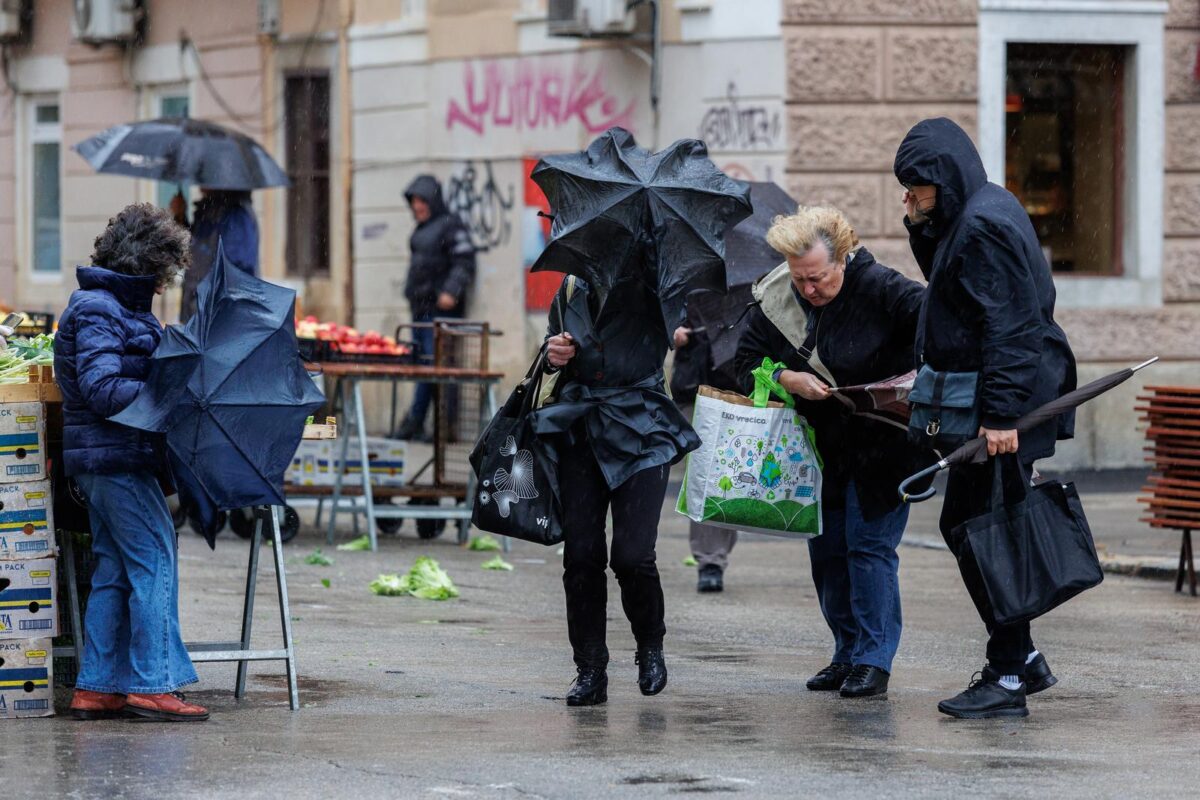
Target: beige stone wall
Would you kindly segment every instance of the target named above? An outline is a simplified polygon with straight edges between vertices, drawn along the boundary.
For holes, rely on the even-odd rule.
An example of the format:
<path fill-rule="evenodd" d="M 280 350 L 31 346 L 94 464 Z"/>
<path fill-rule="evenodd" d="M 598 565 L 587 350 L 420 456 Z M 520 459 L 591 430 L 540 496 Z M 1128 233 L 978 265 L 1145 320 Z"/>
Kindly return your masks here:
<path fill-rule="evenodd" d="M 1200 303 L 1200 82 L 1194 73 L 1200 41 L 1200 0 L 1172 0 L 1167 22 L 1165 55 L 1166 63 L 1166 96 L 1167 174 L 1165 179 L 1164 226 L 1166 237 L 1164 248 L 1164 300 L 1169 304 L 1166 310 L 1178 313 L 1181 308 L 1194 308 L 1191 304 Z M 1188 338 L 1191 357 L 1200 356 L 1200 315 Z"/>

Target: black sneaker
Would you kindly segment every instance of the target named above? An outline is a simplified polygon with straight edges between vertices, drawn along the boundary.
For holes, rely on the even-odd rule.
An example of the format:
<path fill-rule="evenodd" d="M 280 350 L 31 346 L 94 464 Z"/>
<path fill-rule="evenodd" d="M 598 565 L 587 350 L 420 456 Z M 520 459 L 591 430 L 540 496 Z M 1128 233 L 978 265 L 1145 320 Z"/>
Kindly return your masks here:
<path fill-rule="evenodd" d="M 852 698 L 867 697 L 885 694 L 888 688 L 889 673 L 880 668 L 868 665 L 856 665 L 851 670 L 845 681 L 840 688 L 840 695 L 845 698 Z"/>
<path fill-rule="evenodd" d="M 607 699 L 607 676 L 604 668 L 592 667 L 580 667 L 577 676 L 568 691 L 566 697 L 566 705 L 571 706 L 591 706 L 605 703 Z"/>
<path fill-rule="evenodd" d="M 848 663 L 834 662 L 821 670 L 806 682 L 807 689 L 811 691 L 839 691 L 852 669 L 852 665 Z"/>
<path fill-rule="evenodd" d="M 697 591 L 701 593 L 714 593 L 723 591 L 723 571 L 719 566 L 713 565 L 704 565 L 699 568 L 697 588 Z"/>
<path fill-rule="evenodd" d="M 1044 656 L 1039 652 L 1038 656 L 1026 665 L 1025 672 L 1026 695 L 1031 696 L 1050 688 L 1058 682 L 1057 677 L 1053 675 Z"/>
<path fill-rule="evenodd" d="M 999 683 L 999 675 L 988 667 L 981 673 L 976 673 L 966 690 L 953 698 L 941 701 L 937 706 L 940 712 L 956 718 L 965 719 L 984 719 L 1006 717 L 1028 717 L 1028 710 L 1026 706 L 1026 690 L 1024 682 L 1016 690 L 1009 690 Z"/>

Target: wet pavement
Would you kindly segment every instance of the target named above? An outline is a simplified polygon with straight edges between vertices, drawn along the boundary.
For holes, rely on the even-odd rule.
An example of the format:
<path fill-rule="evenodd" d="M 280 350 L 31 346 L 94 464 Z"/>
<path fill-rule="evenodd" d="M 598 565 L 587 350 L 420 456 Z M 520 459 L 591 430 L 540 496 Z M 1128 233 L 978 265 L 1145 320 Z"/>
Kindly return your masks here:
<path fill-rule="evenodd" d="M 936 701 L 961 689 L 982 661 L 983 633 L 947 552 L 911 547 L 901 549 L 905 629 L 888 697 L 854 701 L 805 691 L 803 681 L 826 662 L 831 645 L 813 594 L 804 544 L 746 536 L 734 552 L 724 595 L 696 595 L 694 570 L 680 563 L 687 553 L 685 520 L 667 511 L 659 551 L 667 602 L 669 686 L 661 696 L 643 699 L 636 689 L 633 644 L 610 582 L 610 700 L 606 706 L 568 710 L 560 699 L 573 673 L 565 638 L 559 564 L 553 549 L 518 544 L 508 556 L 514 572 L 488 572 L 478 566 L 493 554 L 468 552 L 446 541 L 418 542 L 407 523 L 399 538 L 384 538 L 381 553 L 331 552 L 333 567 L 306 566 L 301 558 L 320 543 L 310 530 L 286 549 L 304 708 L 289 712 L 281 666 L 254 665 L 245 701 L 232 699 L 233 666 L 202 664 L 195 697 L 212 707 L 213 721 L 193 726 L 114 721 L 81 724 L 64 718 L 3 723 L 0 769 L 6 797 L 251 798 L 654 797 L 672 795 L 916 797 L 1115 797 L 1191 795 L 1200 781 L 1200 702 L 1193 688 L 1200 655 L 1200 604 L 1161 583 L 1116 575 L 1035 625 L 1035 638 L 1062 682 L 1031 701 L 1028 720 L 954 721 L 935 712 Z M 225 533 L 213 554 L 193 535 L 183 537 L 183 621 L 188 638 L 232 637 L 237 630 L 246 545 Z M 375 597 L 365 587 L 377 573 L 404 570 L 421 554 L 434 555 L 455 579 L 463 596 L 447 603 Z M 261 582 L 256 644 L 274 645 L 273 583 L 268 567 Z M 925 515 L 917 515 L 909 532 L 913 537 L 936 537 Z"/>

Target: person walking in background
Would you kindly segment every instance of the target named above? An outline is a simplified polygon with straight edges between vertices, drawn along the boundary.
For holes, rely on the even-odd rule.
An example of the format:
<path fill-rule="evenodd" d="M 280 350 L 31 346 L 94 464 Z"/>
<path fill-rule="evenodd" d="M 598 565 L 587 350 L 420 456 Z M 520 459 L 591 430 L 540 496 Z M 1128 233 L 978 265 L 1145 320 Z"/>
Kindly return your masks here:
<path fill-rule="evenodd" d="M 740 391 L 736 385 L 728 385 L 718 372 L 711 369 L 711 347 L 706 332 L 693 330 L 690 318 L 673 333 L 675 356 L 671 381 L 672 398 L 690 418 L 687 407 L 693 405 L 699 385 L 709 385 L 727 391 Z M 703 593 L 718 593 L 724 590 L 723 576 L 728 567 L 729 556 L 737 541 L 737 531 L 691 521 L 689 527 L 689 545 L 698 570 L 697 591 Z"/>
<path fill-rule="evenodd" d="M 152 356 L 162 337 L 162 327 L 150 309 L 155 296 L 164 292 L 188 266 L 190 255 L 187 231 L 176 224 L 168 211 L 143 203 L 123 209 L 96 240 L 91 266 L 77 268 L 78 288 L 61 317 L 55 344 L 54 371 L 63 396 L 63 459 L 66 475 L 75 481 L 87 499 L 95 566 L 85 620 L 85 647 L 70 711 L 78 719 L 101 719 L 127 714 L 159 721 L 192 721 L 208 719 L 208 711 L 176 693 L 198 679 L 181 637 L 178 614 L 177 538 L 162 487 L 171 485 L 163 438 L 108 421 L 135 400 L 149 373 Z"/>
<path fill-rule="evenodd" d="M 410 239 L 411 256 L 405 290 L 410 306 L 412 321 L 417 324 L 413 334 L 423 363 L 433 364 L 434 333 L 429 324 L 436 318 L 462 318 L 476 271 L 475 248 L 466 227 L 458 217 L 450 212 L 443 200 L 441 186 L 434 176 L 425 174 L 416 177 L 404 192 L 417 226 Z M 425 439 L 425 422 L 434 392 L 434 384 L 420 383 L 416 388 L 412 404 L 395 436 L 401 439 Z"/>
<path fill-rule="evenodd" d="M 257 276 L 259 271 L 259 231 L 249 191 L 235 191 L 201 188 L 202 197 L 195 205 L 192 224 L 191 266 L 184 275 L 180 321 L 185 322 L 195 313 L 197 287 L 215 263 L 219 246 L 223 247 L 225 256 L 231 263 L 244 271 Z M 172 214 L 179 210 L 173 200 Z"/>
<path fill-rule="evenodd" d="M 897 498 L 896 485 L 920 463 L 904 429 L 868 417 L 853 415 L 833 395 L 831 387 L 867 384 L 908 372 L 913 359 L 913 344 L 923 291 L 922 286 L 880 263 L 865 249 L 842 212 L 830 207 L 801 207 L 795 215 L 777 218 L 766 240 L 788 260 L 753 286 L 756 305 L 740 342 L 735 363 L 746 393 L 753 388 L 752 371 L 766 359 L 786 365 L 776 372 L 776 380 L 797 398 L 796 410 L 812 424 L 823 463 L 821 509 L 824 532 L 809 541 L 812 573 L 822 612 L 835 638 L 832 662 L 807 682 L 808 690 L 839 691 L 844 698 L 885 694 L 902 630 L 897 549 L 907 521 L 908 507 Z"/>
<path fill-rule="evenodd" d="M 905 137 L 895 158 L 894 173 L 905 190 L 903 198 L 911 248 L 929 284 L 923 318 L 917 330 L 916 351 L 921 361 L 936 371 L 978 373 L 976 400 L 990 457 L 1019 462 L 1018 480 L 1006 479 L 1005 497 L 1022 496 L 1035 460 L 1053 455 L 1056 441 L 1073 435 L 1074 414 L 1062 415 L 1018 436 L 1014 423 L 1022 415 L 1076 387 L 1075 361 L 1065 334 L 1054 320 L 1055 290 L 1052 276 L 1027 213 L 1012 193 L 989 181 L 977 151 L 967 134 L 950 119 L 938 118 L 919 122 Z M 1056 683 L 1046 660 L 1033 645 L 1028 622 L 997 626 L 979 570 L 968 550 L 957 548 L 951 534 L 960 524 L 989 510 L 992 492 L 993 464 L 951 467 L 939 526 L 944 538 L 956 554 L 963 581 L 989 633 L 984 671 L 963 693 L 939 703 L 938 709 L 949 716 L 972 718 L 1027 715 L 1026 698 Z"/>

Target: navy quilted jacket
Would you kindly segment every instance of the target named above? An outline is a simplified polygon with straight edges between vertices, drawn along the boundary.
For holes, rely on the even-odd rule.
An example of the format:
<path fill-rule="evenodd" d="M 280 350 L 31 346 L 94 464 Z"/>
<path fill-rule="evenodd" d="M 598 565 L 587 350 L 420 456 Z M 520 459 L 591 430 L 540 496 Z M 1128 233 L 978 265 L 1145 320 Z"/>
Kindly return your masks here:
<path fill-rule="evenodd" d="M 55 372 L 63 397 L 63 438 L 65 471 L 68 476 L 86 473 L 107 474 L 143 470 L 161 474 L 165 465 L 161 438 L 107 420 L 133 402 L 149 373 L 150 359 L 162 336 L 162 327 L 151 311 L 157 280 L 156 276 L 129 276 L 91 265 L 76 269 L 80 289 L 74 292 L 61 318 L 55 342 Z"/>

